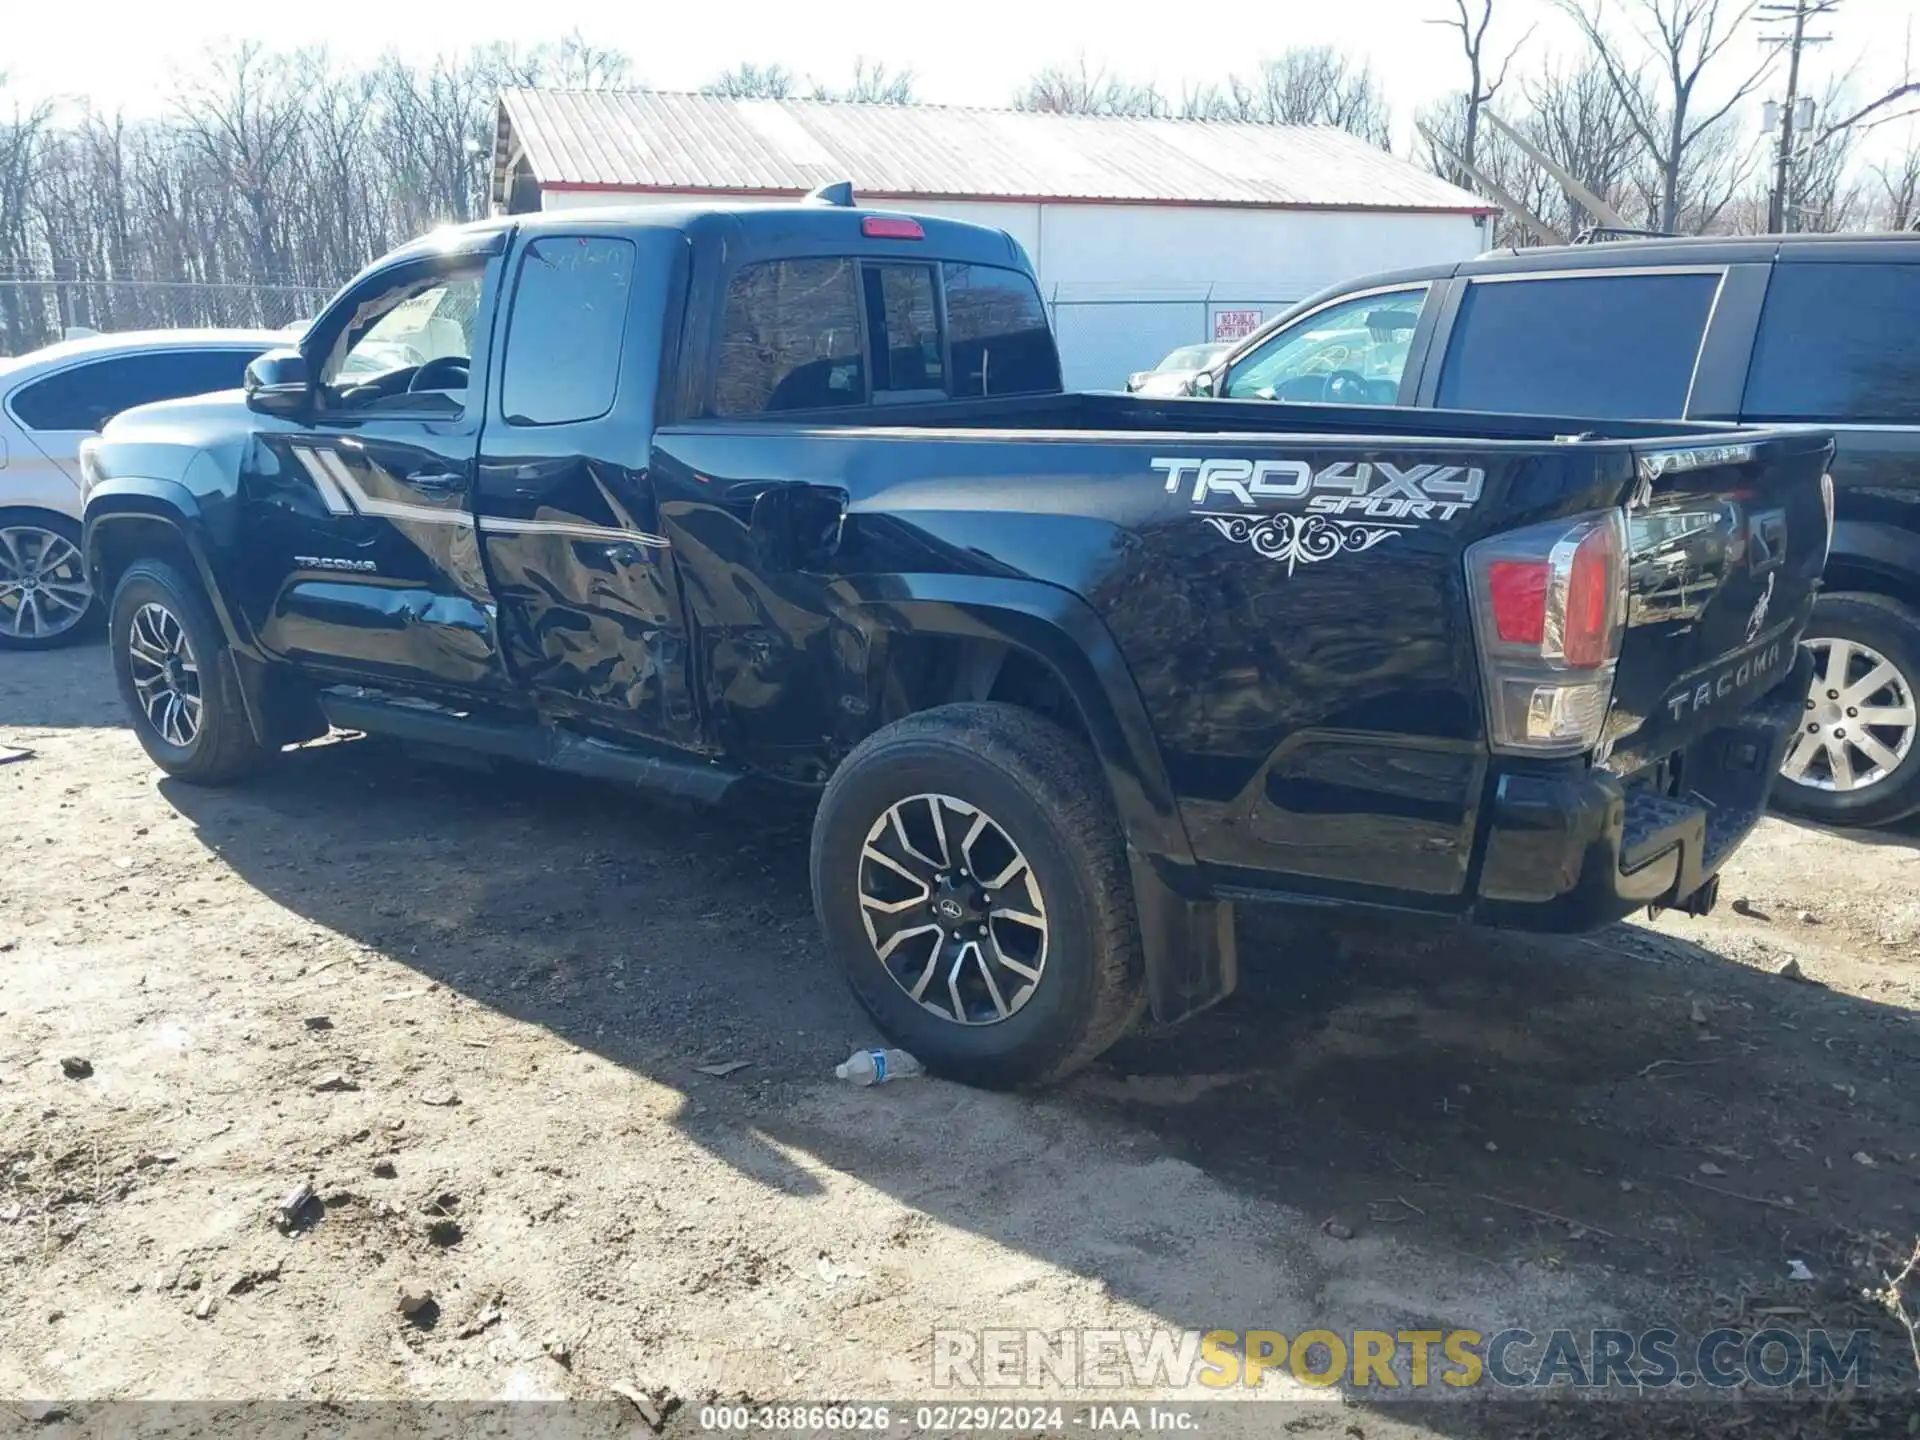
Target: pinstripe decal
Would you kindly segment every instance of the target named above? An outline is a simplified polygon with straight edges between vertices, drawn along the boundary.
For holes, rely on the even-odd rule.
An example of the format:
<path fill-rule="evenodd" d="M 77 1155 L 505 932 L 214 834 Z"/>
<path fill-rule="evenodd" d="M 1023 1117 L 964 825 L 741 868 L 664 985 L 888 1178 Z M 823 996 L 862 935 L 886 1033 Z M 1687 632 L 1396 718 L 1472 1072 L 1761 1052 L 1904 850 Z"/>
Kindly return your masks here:
<path fill-rule="evenodd" d="M 478 522 L 482 532 L 506 534 L 548 534 L 571 539 L 606 541 L 610 543 L 628 543 L 650 548 L 670 548 L 670 541 L 664 537 L 640 531 L 615 527 L 605 527 L 569 521 L 519 520 L 483 515 Z"/>
<path fill-rule="evenodd" d="M 329 513 L 343 516 L 352 514 L 410 522 L 474 528 L 477 520 L 469 512 L 383 499 L 368 494 L 342 456 L 332 448 L 291 446 L 293 455 L 313 481 Z M 644 548 L 667 549 L 671 542 L 665 537 L 637 530 L 558 520 L 522 520 L 482 515 L 476 525 L 484 533 L 504 535 L 550 535 L 568 539 L 633 544 Z"/>
<path fill-rule="evenodd" d="M 290 447 L 295 458 L 313 481 L 328 512 L 335 515 L 345 515 L 353 513 L 351 505 L 321 461 L 320 455 L 316 452 L 303 447 Z"/>

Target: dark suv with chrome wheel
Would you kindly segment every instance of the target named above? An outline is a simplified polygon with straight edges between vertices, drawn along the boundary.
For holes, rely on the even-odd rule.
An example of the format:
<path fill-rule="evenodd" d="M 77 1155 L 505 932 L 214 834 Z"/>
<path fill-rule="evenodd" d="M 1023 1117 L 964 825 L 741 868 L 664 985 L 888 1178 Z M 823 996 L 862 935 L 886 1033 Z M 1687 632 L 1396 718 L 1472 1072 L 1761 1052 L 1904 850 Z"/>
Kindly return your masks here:
<path fill-rule="evenodd" d="M 1773 799 L 1780 810 L 1832 823 L 1876 826 L 1920 811 L 1920 406 L 1920 236 L 1882 235 L 1637 240 L 1490 253 L 1471 261 L 1356 280 L 1315 295 L 1248 339 L 1197 379 L 1195 393 L 1296 402 L 1416 406 L 1590 417 L 1816 423 L 1836 434 L 1837 523 L 1823 593 L 1805 641 L 1817 661 L 1802 732 L 1787 754 Z M 1700 578 L 1676 573 L 1670 584 L 1682 594 Z"/>

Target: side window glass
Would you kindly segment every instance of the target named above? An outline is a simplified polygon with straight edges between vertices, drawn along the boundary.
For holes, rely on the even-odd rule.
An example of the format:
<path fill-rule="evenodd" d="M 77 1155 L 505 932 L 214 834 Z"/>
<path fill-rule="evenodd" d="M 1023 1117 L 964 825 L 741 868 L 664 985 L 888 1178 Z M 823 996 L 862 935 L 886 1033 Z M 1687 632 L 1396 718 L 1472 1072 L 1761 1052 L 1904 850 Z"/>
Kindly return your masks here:
<path fill-rule="evenodd" d="M 1039 292 L 1029 277 L 1017 271 L 978 265 L 951 263 L 944 266 L 947 318 L 952 366 L 951 393 L 957 398 L 1055 391 L 1061 386 L 1057 353 Z"/>
<path fill-rule="evenodd" d="M 19 421 L 32 431 L 95 431 L 121 411 L 162 396 L 152 392 L 161 378 L 156 356 L 116 356 L 69 367 L 23 387 L 12 397 L 11 406 Z"/>
<path fill-rule="evenodd" d="M 596 419 L 610 412 L 617 389 L 634 266 L 634 245 L 625 238 L 551 236 L 535 240 L 526 247 L 519 268 L 504 357 L 501 396 L 502 412 L 511 425 L 550 425 Z"/>
<path fill-rule="evenodd" d="M 343 331 L 335 337 L 319 378 L 325 407 L 334 410 L 423 410 L 457 415 L 464 409 L 472 356 L 473 332 L 482 296 L 485 261 L 476 260 L 454 271 L 412 275 L 362 299 Z"/>
<path fill-rule="evenodd" d="M 168 397 L 198 395 L 242 388 L 246 367 L 261 352 L 253 350 L 240 351 L 192 351 L 182 356 Z"/>
<path fill-rule="evenodd" d="M 1743 413 L 1748 419 L 1920 424 L 1920 264 L 1776 263 L 1770 279 L 1748 377 Z"/>
<path fill-rule="evenodd" d="M 744 266 L 732 277 L 725 308 L 714 400 L 715 414 L 732 416 L 860 404 L 867 400 L 855 263 L 848 258 L 780 261 Z"/>
<path fill-rule="evenodd" d="M 926 264 L 866 263 L 863 270 L 874 394 L 921 395 L 932 392 L 945 397 L 945 378 L 937 320 L 933 268 Z"/>
<path fill-rule="evenodd" d="M 1227 397 L 1346 404 L 1389 405 L 1396 403 L 1413 336 L 1427 293 L 1426 285 L 1399 291 L 1365 296 L 1332 305 L 1277 333 L 1261 348 L 1235 365 L 1227 377 Z"/>
<path fill-rule="evenodd" d="M 1449 343 L 1436 399 L 1440 407 L 1606 419 L 1676 419 L 1684 416 L 1698 353 L 1721 277 L 1717 274 L 1604 275 L 1472 284 L 1466 292 Z"/>
<path fill-rule="evenodd" d="M 121 411 L 152 402 L 238 388 L 242 384 L 245 368 L 258 352 L 178 348 L 114 357 L 74 366 L 23 387 L 12 399 L 13 412 L 27 428 L 40 431 L 97 429 Z"/>

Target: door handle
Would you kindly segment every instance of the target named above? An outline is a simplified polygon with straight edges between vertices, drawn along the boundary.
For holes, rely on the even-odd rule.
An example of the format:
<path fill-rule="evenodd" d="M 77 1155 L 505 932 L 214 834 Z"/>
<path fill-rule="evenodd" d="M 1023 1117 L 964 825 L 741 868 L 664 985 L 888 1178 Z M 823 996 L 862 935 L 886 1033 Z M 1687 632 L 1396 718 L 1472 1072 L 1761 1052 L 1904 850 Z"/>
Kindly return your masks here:
<path fill-rule="evenodd" d="M 462 491 L 466 488 L 466 476 L 457 473 L 447 472 L 417 472 L 406 476 L 406 484 L 429 494 L 447 494 Z"/>
<path fill-rule="evenodd" d="M 632 542 L 618 542 L 606 546 L 603 553 L 610 562 L 623 567 L 640 565 L 643 558 L 641 548 Z"/>

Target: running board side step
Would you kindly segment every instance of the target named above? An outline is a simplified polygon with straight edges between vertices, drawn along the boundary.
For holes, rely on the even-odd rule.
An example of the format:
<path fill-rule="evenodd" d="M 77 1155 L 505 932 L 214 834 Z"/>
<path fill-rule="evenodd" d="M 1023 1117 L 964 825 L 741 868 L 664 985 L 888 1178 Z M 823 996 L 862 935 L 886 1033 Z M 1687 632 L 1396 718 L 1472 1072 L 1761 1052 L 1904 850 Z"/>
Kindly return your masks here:
<path fill-rule="evenodd" d="M 392 701 L 362 694 L 324 691 L 317 697 L 323 715 L 332 726 L 427 745 L 438 745 L 579 776 L 627 784 L 709 804 L 720 804 L 743 777 L 741 773 L 676 753 L 625 746 L 553 728 L 475 716 L 436 707 Z"/>

